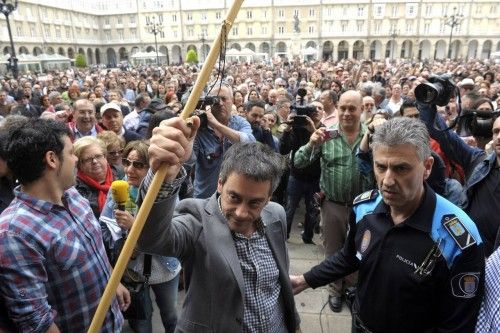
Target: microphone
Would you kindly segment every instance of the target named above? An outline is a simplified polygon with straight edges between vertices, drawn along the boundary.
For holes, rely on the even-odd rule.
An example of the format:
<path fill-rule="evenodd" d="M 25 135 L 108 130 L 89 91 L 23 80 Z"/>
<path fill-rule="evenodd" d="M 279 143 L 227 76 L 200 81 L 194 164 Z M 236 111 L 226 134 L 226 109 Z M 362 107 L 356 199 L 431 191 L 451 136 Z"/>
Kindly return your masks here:
<path fill-rule="evenodd" d="M 111 187 L 113 201 L 117 204 L 117 208 L 122 211 L 125 211 L 125 205 L 129 197 L 128 189 L 129 185 L 127 181 L 121 180 L 117 180 L 112 182 Z"/>

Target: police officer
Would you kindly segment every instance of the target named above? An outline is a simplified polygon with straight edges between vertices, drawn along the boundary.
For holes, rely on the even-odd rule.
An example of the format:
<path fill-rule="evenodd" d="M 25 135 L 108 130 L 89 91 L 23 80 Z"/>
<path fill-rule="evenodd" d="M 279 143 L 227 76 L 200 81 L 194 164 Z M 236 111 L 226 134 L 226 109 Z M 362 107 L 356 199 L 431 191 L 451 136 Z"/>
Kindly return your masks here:
<path fill-rule="evenodd" d="M 437 194 L 423 181 L 429 177 L 433 162 L 429 145 L 429 136 L 424 124 L 415 119 L 395 118 L 378 127 L 373 136 L 374 171 L 379 189 L 366 192 L 358 196 L 354 201 L 349 227 L 348 237 L 343 248 L 303 275 L 290 277 L 294 292 L 298 293 L 309 287 L 316 288 L 358 270 L 359 274 L 357 290 L 353 306 L 353 332 L 473 332 L 484 288 L 484 256 L 483 244 L 475 225 L 464 212 Z"/>

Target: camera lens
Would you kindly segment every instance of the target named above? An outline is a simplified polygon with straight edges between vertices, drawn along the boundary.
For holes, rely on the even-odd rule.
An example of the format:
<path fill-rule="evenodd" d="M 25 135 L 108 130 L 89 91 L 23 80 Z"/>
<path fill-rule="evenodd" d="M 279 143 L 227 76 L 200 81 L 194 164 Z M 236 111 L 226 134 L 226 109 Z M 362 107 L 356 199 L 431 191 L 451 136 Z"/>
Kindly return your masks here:
<path fill-rule="evenodd" d="M 417 86 L 414 91 L 416 99 L 420 102 L 425 103 L 435 103 L 439 97 L 442 93 L 443 88 L 441 84 L 437 83 L 436 84 L 426 83 L 422 83 Z"/>

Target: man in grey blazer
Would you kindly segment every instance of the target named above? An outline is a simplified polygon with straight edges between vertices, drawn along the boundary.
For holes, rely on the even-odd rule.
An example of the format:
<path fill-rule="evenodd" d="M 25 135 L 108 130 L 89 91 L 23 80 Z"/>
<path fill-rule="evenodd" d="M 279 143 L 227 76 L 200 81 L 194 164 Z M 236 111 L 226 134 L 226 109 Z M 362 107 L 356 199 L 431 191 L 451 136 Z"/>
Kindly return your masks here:
<path fill-rule="evenodd" d="M 168 166 L 168 172 L 139 240 L 139 247 L 142 251 L 167 256 L 175 256 L 182 261 L 185 272 L 186 297 L 176 331 L 193 333 L 198 332 L 295 332 L 298 327 L 298 320 L 288 273 L 289 261 L 286 245 L 286 221 L 284 208 L 270 201 L 271 195 L 279 182 L 284 166 L 283 159 L 270 148 L 259 143 L 237 143 L 225 153 L 216 193 L 207 199 L 186 199 L 176 204 L 176 194 L 185 175 L 182 165 L 191 155 L 194 138 L 199 125 L 199 119 L 194 117 L 190 127 L 180 118 L 167 119 L 154 132 L 149 151 L 151 168 L 142 185 L 142 197 L 151 182 L 152 176 L 162 162 Z"/>

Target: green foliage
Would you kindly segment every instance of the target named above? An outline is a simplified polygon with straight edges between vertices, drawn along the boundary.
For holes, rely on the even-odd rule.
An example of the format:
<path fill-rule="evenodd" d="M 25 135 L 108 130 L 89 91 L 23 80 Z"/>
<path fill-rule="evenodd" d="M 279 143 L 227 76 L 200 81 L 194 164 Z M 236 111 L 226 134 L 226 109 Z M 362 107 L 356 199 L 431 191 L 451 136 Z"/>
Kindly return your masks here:
<path fill-rule="evenodd" d="M 197 63 L 198 61 L 198 57 L 197 52 L 191 49 L 187 52 L 186 61 L 189 63 Z"/>
<path fill-rule="evenodd" d="M 75 62 L 75 66 L 81 68 L 83 68 L 87 66 L 85 56 L 82 54 L 80 53 L 76 55 Z"/>

